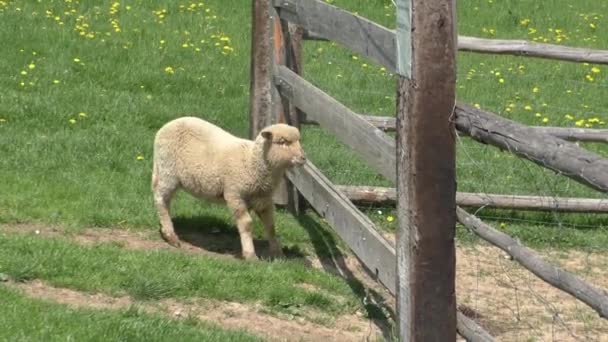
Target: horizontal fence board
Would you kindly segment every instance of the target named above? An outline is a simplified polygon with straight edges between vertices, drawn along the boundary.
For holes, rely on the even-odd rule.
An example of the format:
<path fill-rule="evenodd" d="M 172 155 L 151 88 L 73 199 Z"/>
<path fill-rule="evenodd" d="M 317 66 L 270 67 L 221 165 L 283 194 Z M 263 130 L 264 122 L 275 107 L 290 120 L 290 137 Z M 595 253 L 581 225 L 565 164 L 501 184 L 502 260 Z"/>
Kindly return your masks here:
<path fill-rule="evenodd" d="M 608 64 L 608 50 L 597 50 L 582 48 L 570 47 L 559 45 L 532 42 L 521 40 L 484 39 L 474 37 L 458 36 L 458 49 L 462 51 L 496 54 L 505 54 L 522 56 L 537 57 L 564 61 L 593 63 L 598 64 Z"/>
<path fill-rule="evenodd" d="M 478 193 L 458 192 L 456 195 L 456 204 L 465 207 L 481 207 L 505 209 L 526 210 L 570 212 L 601 213 L 608 213 L 608 199 L 574 198 L 539 196 L 509 195 Z M 365 186 L 354 186 L 338 185 L 337 189 L 344 193 L 350 200 L 356 203 L 394 205 L 396 202 L 396 188 Z"/>
<path fill-rule="evenodd" d="M 323 128 L 337 136 L 339 140 L 351 147 L 375 170 L 390 180 L 394 182 L 396 177 L 395 150 L 395 140 L 387 135 L 327 94 L 314 86 L 284 66 L 279 66 L 275 72 L 275 80 L 282 95 L 289 99 L 293 105 L 306 113 L 306 117 L 318 122 Z"/>
<path fill-rule="evenodd" d="M 608 318 L 608 293 L 606 290 L 592 286 L 577 276 L 553 265 L 546 261 L 532 250 L 524 246 L 520 243 L 506 234 L 497 230 L 486 224 L 473 215 L 458 207 L 456 212 L 459 222 L 466 226 L 482 238 L 503 250 L 511 256 L 524 267 L 551 285 L 563 291 L 568 293 L 586 304 L 596 311 L 602 318 Z"/>
<path fill-rule="evenodd" d="M 318 36 L 340 43 L 352 51 L 365 56 L 384 66 L 392 72 L 396 72 L 396 51 L 395 32 L 367 19 L 319 0 L 308 0 L 304 1 L 292 0 L 275 0 L 274 5 L 279 8 L 279 16 L 303 27 L 307 30 L 312 31 Z"/>
<path fill-rule="evenodd" d="M 533 126 L 538 132 L 549 134 L 558 138 L 570 141 L 591 142 L 608 142 L 608 129 L 597 129 L 579 128 L 559 127 L 555 127 Z"/>
<path fill-rule="evenodd" d="M 369 218 L 358 210 L 347 197 L 336 188 L 309 160 L 304 166 L 292 168 L 287 172 L 287 176 L 313 208 L 319 213 L 347 244 L 363 264 L 369 269 L 393 296 L 396 291 L 396 254 L 394 246 L 383 237 L 379 233 Z M 457 331 L 469 341 L 475 341 L 486 342 L 493 341 L 492 337 L 481 327 L 459 311 L 457 315 Z"/>
<path fill-rule="evenodd" d="M 539 132 L 552 135 L 558 138 L 570 141 L 589 142 L 608 142 L 608 129 L 595 129 L 583 128 L 561 127 L 535 126 L 530 126 Z M 387 132 L 396 130 L 396 119 L 395 117 L 368 115 L 361 114 L 359 115 L 380 130 Z M 303 122 L 303 124 L 319 125 L 315 121 L 308 120 Z"/>
<path fill-rule="evenodd" d="M 376 229 L 372 221 L 364 214 L 359 211 L 342 193 L 335 189 L 334 185 L 311 163 L 307 162 L 304 166 L 291 169 L 287 175 L 290 180 L 320 216 L 324 218 L 347 244 L 354 253 L 389 291 L 394 294 L 396 290 L 396 266 L 395 249 Z"/>
<path fill-rule="evenodd" d="M 571 47 L 560 45 L 530 42 L 523 40 L 510 40 L 488 39 L 474 37 L 458 36 L 458 50 L 462 51 L 489 54 L 501 54 L 542 58 L 571 62 L 602 64 L 608 64 L 608 50 L 600 50 L 583 48 Z M 327 41 L 332 40 L 317 31 L 312 26 L 311 31 L 304 34 L 304 38 L 308 40 Z M 391 49 L 390 43 L 380 47 Z M 395 33 L 392 30 L 386 29 L 388 32 Z"/>
<path fill-rule="evenodd" d="M 575 144 L 538 131 L 532 128 L 501 117 L 492 113 L 462 104 L 458 104 L 455 111 L 455 119 L 456 127 L 459 131 L 468 135 L 474 139 L 509 151 L 514 154 L 534 162 L 539 165 L 557 172 L 599 191 L 608 192 L 608 159 L 579 147 Z"/>

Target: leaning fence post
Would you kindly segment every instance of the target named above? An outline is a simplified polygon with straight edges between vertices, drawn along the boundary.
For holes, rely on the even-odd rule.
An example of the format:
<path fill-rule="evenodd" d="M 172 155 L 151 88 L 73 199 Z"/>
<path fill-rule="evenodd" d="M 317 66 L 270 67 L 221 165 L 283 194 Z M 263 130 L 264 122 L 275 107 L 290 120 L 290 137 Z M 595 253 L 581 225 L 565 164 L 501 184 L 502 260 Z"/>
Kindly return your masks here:
<path fill-rule="evenodd" d="M 455 59 L 456 37 L 454 33 L 454 0 L 397 0 L 397 47 L 398 55 L 397 69 L 399 74 L 397 90 L 397 178 L 399 227 L 397 233 L 397 305 L 399 317 L 399 336 L 401 341 L 454 341 L 456 336 L 455 269 L 455 252 L 454 239 L 456 219 L 455 210 L 455 133 L 452 115 L 455 103 Z"/>

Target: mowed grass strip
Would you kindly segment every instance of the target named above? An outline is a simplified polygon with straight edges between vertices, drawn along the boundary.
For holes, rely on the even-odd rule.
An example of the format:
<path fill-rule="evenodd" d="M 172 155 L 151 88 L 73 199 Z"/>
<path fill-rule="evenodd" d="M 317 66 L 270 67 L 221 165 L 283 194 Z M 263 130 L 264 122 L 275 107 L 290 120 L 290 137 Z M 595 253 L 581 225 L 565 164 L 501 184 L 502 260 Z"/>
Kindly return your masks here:
<path fill-rule="evenodd" d="M 0 284 L 0 327 L 0 340 L 7 341 L 23 341 L 27 340 L 62 341 L 70 340 L 85 341 L 110 340 L 133 341 L 166 341 L 170 340 L 189 341 L 263 341 L 263 339 L 255 337 L 244 332 L 224 330 L 218 327 L 191 319 L 181 320 L 173 320 L 166 318 L 159 314 L 145 313 L 135 307 L 117 310 L 78 309 L 38 299 L 29 298 L 17 290 L 9 288 Z"/>
<path fill-rule="evenodd" d="M 309 267 L 298 261 L 250 262 L 228 259 L 220 259 L 163 251 L 127 250 L 107 243 L 88 247 L 73 244 L 62 238 L 43 238 L 33 235 L 21 235 L 1 234 L 0 239 L 0 271 L 16 281 L 41 279 L 54 286 L 89 292 L 102 292 L 114 295 L 128 295 L 136 299 L 187 298 L 203 298 L 250 303 L 260 303 L 272 310 L 278 310 L 300 308 L 320 311 L 331 314 L 351 313 L 362 307 L 355 294 L 360 289 L 340 278 Z"/>

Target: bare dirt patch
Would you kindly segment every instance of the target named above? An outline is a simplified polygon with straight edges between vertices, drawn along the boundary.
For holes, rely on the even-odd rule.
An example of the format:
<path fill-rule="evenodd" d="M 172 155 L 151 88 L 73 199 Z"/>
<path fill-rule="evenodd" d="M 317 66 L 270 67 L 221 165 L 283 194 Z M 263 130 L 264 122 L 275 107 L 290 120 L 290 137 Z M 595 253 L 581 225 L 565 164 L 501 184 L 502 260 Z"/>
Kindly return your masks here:
<path fill-rule="evenodd" d="M 573 297 L 549 285 L 507 257 L 505 253 L 497 248 L 485 245 L 478 245 L 457 248 L 457 287 L 458 301 L 482 316 L 477 321 L 501 341 L 608 341 L 608 321 L 599 317 L 595 311 Z M 583 278 L 597 287 L 608 288 L 608 254 L 588 253 L 576 251 L 543 252 L 546 258 Z"/>
<path fill-rule="evenodd" d="M 63 288 L 57 288 L 37 280 L 32 282 L 22 283 L 7 283 L 10 287 L 18 288 L 30 297 L 52 301 L 78 308 L 110 309 L 114 310 L 125 309 L 135 306 L 149 313 L 161 313 L 177 319 L 195 318 L 224 328 L 241 330 L 276 341 L 364 341 L 371 337 L 372 339 L 380 332 L 370 322 L 352 315 L 340 317 L 335 321 L 335 329 L 309 322 L 301 318 L 291 319 L 284 317 L 278 317 L 261 312 L 262 306 L 250 306 L 238 303 L 204 300 L 185 302 L 169 299 L 152 302 L 140 302 L 126 296 L 120 297 L 112 297 L 101 293 L 91 294 Z"/>

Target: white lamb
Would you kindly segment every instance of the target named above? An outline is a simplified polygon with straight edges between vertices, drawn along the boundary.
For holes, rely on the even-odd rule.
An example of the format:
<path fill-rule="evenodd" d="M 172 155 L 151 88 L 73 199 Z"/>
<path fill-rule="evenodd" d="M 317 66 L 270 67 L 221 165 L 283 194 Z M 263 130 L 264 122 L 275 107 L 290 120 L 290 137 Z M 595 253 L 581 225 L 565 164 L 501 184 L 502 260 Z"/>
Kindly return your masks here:
<path fill-rule="evenodd" d="M 272 125 L 263 129 L 254 141 L 238 138 L 218 127 L 201 119 L 193 117 L 182 117 L 165 124 L 156 134 L 154 145 L 154 163 L 152 179 L 152 188 L 161 226 L 160 231 L 162 237 L 172 246 L 179 247 L 180 243 L 173 226 L 170 215 L 170 204 L 172 196 L 177 189 L 182 188 L 194 196 L 208 200 L 225 202 L 232 212 L 240 235 L 243 258 L 248 259 L 257 259 L 252 236 L 252 219 L 248 211 L 253 210 L 260 218 L 265 228 L 265 236 L 269 243 L 269 248 L 271 256 L 282 256 L 282 247 L 276 237 L 273 218 L 274 208 L 272 197 L 273 193 L 288 167 L 305 163 L 305 158 L 300 142 L 300 134 L 297 128 L 283 124 Z"/>

